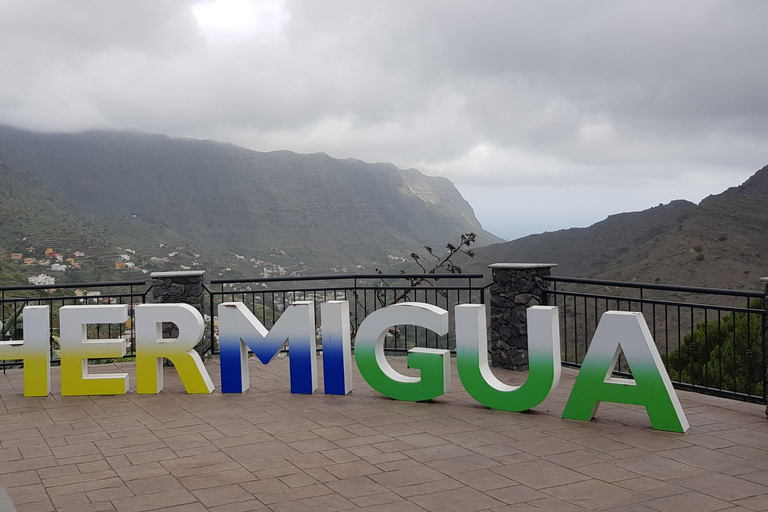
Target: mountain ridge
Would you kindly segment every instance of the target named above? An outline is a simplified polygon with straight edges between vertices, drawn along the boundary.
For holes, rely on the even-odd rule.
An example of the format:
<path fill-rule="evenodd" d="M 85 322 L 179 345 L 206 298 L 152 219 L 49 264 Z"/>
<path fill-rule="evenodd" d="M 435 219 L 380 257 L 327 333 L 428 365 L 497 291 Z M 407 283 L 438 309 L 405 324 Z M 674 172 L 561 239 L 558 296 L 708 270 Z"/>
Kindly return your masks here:
<path fill-rule="evenodd" d="M 768 229 L 768 166 L 764 166 L 742 184 L 706 198 L 697 204 L 679 200 L 642 211 L 617 214 L 586 228 L 575 228 L 534 235 L 476 249 L 474 260 L 461 259 L 462 268 L 487 272 L 487 264 L 506 262 L 537 262 L 556 263 L 553 274 L 562 276 L 648 282 L 709 287 L 759 289 L 759 276 L 768 275 L 761 258 L 768 253 L 768 241 L 759 235 Z"/>
<path fill-rule="evenodd" d="M 28 173 L 76 202 L 88 213 L 101 220 L 136 220 L 173 231 L 203 250 L 258 259 L 281 258 L 286 265 L 302 262 L 315 273 L 327 273 L 332 266 L 379 265 L 387 263 L 388 256 L 405 257 L 416 247 L 427 245 L 441 246 L 466 232 L 476 232 L 482 244 L 502 240 L 481 228 L 470 206 L 447 178 L 426 176 L 414 169 L 401 170 L 389 163 L 369 164 L 355 160 L 338 160 L 323 154 L 304 155 L 283 150 L 266 153 L 257 152 L 225 143 L 134 132 L 92 131 L 75 134 L 45 134 L 0 126 L 0 154 L 11 167 Z"/>

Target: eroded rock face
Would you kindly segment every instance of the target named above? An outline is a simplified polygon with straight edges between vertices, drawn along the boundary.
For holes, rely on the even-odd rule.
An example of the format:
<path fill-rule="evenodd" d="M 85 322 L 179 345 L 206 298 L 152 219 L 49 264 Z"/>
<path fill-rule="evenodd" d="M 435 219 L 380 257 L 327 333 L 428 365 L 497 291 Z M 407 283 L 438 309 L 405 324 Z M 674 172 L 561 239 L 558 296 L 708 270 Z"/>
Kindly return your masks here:
<path fill-rule="evenodd" d="M 493 268 L 493 283 L 490 288 L 491 304 L 489 354 L 492 366 L 515 370 L 528 370 L 528 336 L 526 311 L 528 307 L 544 304 L 543 295 L 549 284 L 542 278 L 551 274 L 551 266 L 532 265 L 529 269 L 519 265 L 512 268 Z"/>

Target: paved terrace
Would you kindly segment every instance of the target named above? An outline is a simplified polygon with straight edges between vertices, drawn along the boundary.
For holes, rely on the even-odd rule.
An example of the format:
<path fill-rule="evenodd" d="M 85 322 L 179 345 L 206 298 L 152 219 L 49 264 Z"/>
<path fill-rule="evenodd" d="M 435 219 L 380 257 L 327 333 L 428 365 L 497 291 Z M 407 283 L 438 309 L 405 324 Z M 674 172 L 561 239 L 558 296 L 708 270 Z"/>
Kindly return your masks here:
<path fill-rule="evenodd" d="M 252 389 L 243 395 L 187 395 L 173 369 L 166 368 L 166 390 L 156 396 L 130 394 L 113 397 L 62 397 L 57 392 L 45 399 L 22 397 L 22 372 L 10 371 L 0 382 L 0 481 L 18 511 L 236 511 L 347 510 L 442 511 L 569 511 L 592 510 L 661 511 L 768 510 L 768 425 L 762 406 L 679 392 L 692 428 L 684 435 L 652 431 L 647 416 L 639 408 L 602 404 L 598 419 L 586 423 L 559 418 L 576 373 L 566 369 L 559 387 L 547 401 L 530 413 L 502 413 L 480 406 L 464 391 L 454 371 L 452 392 L 431 403 L 400 403 L 377 394 L 356 374 L 354 391 L 347 397 L 290 395 L 287 359 L 278 359 L 268 366 L 251 361 Z M 520 382 L 526 375 L 499 371 L 499 377 Z M 218 360 L 205 363 L 217 383 Z M 119 364 L 133 379 L 133 364 Z M 403 369 L 404 359 L 395 357 L 395 367 Z M 58 369 L 54 369 L 53 386 L 59 385 Z M 97 371 L 116 371 L 111 364 Z"/>

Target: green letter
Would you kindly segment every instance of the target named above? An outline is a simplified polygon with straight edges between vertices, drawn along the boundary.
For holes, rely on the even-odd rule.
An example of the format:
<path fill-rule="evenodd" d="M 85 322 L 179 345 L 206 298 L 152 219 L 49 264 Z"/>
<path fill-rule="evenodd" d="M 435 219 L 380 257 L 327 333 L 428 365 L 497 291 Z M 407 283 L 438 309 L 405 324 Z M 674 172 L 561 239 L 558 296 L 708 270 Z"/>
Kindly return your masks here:
<path fill-rule="evenodd" d="M 397 372 L 389 365 L 384 354 L 384 340 L 391 327 L 398 325 L 414 325 L 432 330 L 441 336 L 448 331 L 448 312 L 438 307 L 421 303 L 405 303 L 387 307 L 370 314 L 359 327 L 355 344 L 356 363 L 361 374 L 371 387 L 383 394 L 398 400 L 411 401 L 422 401 L 432 399 L 445 393 L 450 388 L 450 352 L 446 350 L 415 348 L 409 349 L 407 360 L 410 367 L 421 370 L 421 378 L 406 376 Z"/>
<path fill-rule="evenodd" d="M 660 357 L 651 335 L 641 313 L 631 312 L 610 311 L 603 314 L 570 395 L 562 417 L 587 421 L 594 416 L 601 401 L 641 405 L 645 407 L 654 429 L 678 432 L 685 432 L 689 425 Z M 635 380 L 610 377 L 622 349 Z"/>
<path fill-rule="evenodd" d="M 561 370 L 559 332 L 557 308 L 550 306 L 535 306 L 527 309 L 528 340 L 529 348 L 529 375 L 523 386 L 512 386 L 503 383 L 496 378 L 488 367 L 488 352 L 485 305 L 458 305 L 455 309 L 458 372 L 463 385 L 469 394 L 479 402 L 491 408 L 506 411 L 521 411 L 528 410 L 541 403 L 558 384 Z"/>

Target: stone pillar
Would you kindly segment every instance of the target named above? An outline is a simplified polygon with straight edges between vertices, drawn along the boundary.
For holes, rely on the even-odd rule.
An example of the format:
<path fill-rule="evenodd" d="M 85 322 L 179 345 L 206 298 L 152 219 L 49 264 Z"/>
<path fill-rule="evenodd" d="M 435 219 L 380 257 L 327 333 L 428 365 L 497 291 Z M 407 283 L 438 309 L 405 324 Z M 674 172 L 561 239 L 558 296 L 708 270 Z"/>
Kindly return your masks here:
<path fill-rule="evenodd" d="M 541 278 L 550 275 L 550 269 L 557 264 L 514 263 L 497 263 L 488 266 L 492 269 L 493 283 L 490 288 L 491 299 L 490 334 L 489 350 L 492 366 L 515 370 L 528 370 L 528 348 L 526 311 L 529 306 L 544 305 L 543 291 L 549 289 L 549 283 Z"/>
<path fill-rule="evenodd" d="M 204 296 L 203 277 L 204 271 L 175 271 L 171 272 L 154 272 L 149 275 L 153 278 L 153 297 L 155 302 L 162 303 L 185 303 L 191 305 L 203 315 L 203 302 Z M 163 323 L 163 338 L 173 338 L 178 336 L 178 330 L 173 323 Z M 208 336 L 204 336 L 203 340 L 194 348 L 202 354 L 210 347 L 210 340 Z"/>
<path fill-rule="evenodd" d="M 765 314 L 762 327 L 763 359 L 765 363 L 764 367 L 766 382 L 768 382 L 768 277 L 762 277 L 759 281 L 765 285 L 764 298 L 764 306 L 766 314 Z M 766 406 L 765 413 L 768 419 L 768 406 Z M 766 393 L 765 389 L 763 393 Z"/>

